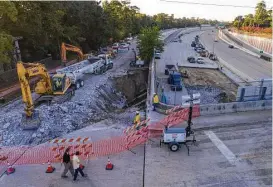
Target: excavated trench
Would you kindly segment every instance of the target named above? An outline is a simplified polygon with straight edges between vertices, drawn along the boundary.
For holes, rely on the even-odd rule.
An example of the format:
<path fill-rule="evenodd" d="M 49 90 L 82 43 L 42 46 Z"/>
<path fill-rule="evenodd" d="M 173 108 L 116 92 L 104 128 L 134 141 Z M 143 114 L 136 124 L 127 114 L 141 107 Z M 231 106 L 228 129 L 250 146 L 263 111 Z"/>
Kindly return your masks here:
<path fill-rule="evenodd" d="M 126 97 L 127 101 L 126 107 L 136 106 L 142 108 L 145 103 L 147 94 L 148 76 L 148 70 L 134 70 L 136 71 L 131 71 L 126 74 L 128 75 L 124 75 L 122 76 L 113 78 L 116 89 L 118 90 Z"/>

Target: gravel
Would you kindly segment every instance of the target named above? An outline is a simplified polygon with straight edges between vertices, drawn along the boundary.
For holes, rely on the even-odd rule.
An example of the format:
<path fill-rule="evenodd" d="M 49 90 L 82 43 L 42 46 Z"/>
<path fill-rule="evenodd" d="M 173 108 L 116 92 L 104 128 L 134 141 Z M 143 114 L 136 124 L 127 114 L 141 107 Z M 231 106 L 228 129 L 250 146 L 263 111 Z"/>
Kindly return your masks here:
<path fill-rule="evenodd" d="M 200 104 L 215 104 L 219 103 L 220 99 L 219 96 L 221 92 L 222 94 L 222 90 L 216 87 L 211 86 L 207 86 L 199 85 L 201 86 L 195 85 L 197 86 L 192 86 L 185 84 L 185 86 L 189 94 L 200 93 L 201 97 L 200 98 Z"/>
<path fill-rule="evenodd" d="M 109 119 L 120 122 L 121 126 L 131 124 L 133 117 L 133 113 L 125 112 L 123 115 L 123 107 L 126 106 L 126 98 L 119 91 L 114 88 L 114 84 L 111 80 L 111 77 L 126 75 L 129 64 L 127 65 L 129 53 L 122 55 L 126 58 L 121 59 L 118 55 L 116 62 L 114 60 L 114 68 L 101 75 L 85 75 L 85 86 L 75 92 L 75 96 L 70 99 L 72 100 L 59 104 L 53 104 L 49 106 L 45 105 L 41 105 L 35 108 L 40 114 L 41 126 L 35 130 L 24 130 L 20 127 L 21 119 L 23 113 L 24 105 L 20 99 L 0 109 L 0 137 L 2 137 L 1 145 L 33 145 L 45 142 L 50 139 L 62 136 L 68 133 L 92 124 L 102 120 Z"/>

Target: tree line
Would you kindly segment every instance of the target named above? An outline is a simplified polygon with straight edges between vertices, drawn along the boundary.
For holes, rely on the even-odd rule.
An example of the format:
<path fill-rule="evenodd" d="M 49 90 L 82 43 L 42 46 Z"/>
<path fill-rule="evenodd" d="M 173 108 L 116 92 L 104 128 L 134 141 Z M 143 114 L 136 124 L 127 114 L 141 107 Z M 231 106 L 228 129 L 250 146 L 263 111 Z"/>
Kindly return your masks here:
<path fill-rule="evenodd" d="M 272 27 L 272 9 L 268 10 L 267 9 L 265 1 L 261 1 L 257 3 L 254 14 L 248 14 L 244 16 L 237 16 L 232 23 L 234 27 L 238 28 L 238 29 L 242 27 L 252 27 L 267 28 Z"/>
<path fill-rule="evenodd" d="M 29 62 L 36 61 L 45 58 L 50 54 L 53 59 L 60 59 L 60 44 L 63 42 L 82 47 L 84 53 L 97 49 L 102 46 L 108 45 L 131 35 L 137 35 L 144 28 L 156 26 L 160 29 L 165 29 L 187 27 L 196 26 L 200 24 L 214 24 L 219 23 L 215 20 L 210 20 L 194 18 L 174 18 L 174 15 L 170 15 L 162 13 L 152 16 L 141 13 L 139 8 L 130 4 L 126 1 L 121 1 L 114 0 L 110 1 L 104 1 L 100 3 L 93 1 L 86 1 L 82 2 L 76 1 L 51 1 L 53 2 L 33 1 L 4 1 L 0 2 L 0 70 L 4 64 L 4 69 L 9 69 L 12 58 L 12 50 L 14 46 L 13 41 L 14 37 L 23 37 L 19 42 L 23 62 Z"/>

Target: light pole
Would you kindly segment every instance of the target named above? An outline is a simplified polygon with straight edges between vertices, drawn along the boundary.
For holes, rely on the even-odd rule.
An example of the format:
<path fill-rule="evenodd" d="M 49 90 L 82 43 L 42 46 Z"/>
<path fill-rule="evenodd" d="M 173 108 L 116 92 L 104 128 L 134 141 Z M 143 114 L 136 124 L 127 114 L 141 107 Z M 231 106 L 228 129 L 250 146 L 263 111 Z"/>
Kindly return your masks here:
<path fill-rule="evenodd" d="M 201 97 L 200 93 L 195 93 L 197 94 L 186 95 L 188 96 L 182 96 L 182 106 L 185 105 L 189 106 L 188 124 L 188 126 L 186 128 L 186 136 L 188 137 L 192 134 L 193 134 L 195 133 L 191 130 L 192 120 L 193 105 L 196 104 L 200 104 L 200 95 Z"/>

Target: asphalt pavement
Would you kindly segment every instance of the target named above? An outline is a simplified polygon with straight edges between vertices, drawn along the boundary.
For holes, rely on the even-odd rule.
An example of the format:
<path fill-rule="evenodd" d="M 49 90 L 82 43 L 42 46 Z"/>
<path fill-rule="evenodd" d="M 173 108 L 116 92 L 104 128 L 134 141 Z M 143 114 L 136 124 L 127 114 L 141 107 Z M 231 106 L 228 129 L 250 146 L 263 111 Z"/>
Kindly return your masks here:
<path fill-rule="evenodd" d="M 219 39 L 218 38 L 218 42 L 213 42 L 216 37 L 217 31 L 213 28 L 214 32 L 211 30 L 206 31 L 201 34 L 201 40 L 202 42 L 209 51 L 214 51 L 216 55 L 222 59 L 227 63 L 235 68 L 239 71 L 248 76 L 254 80 L 259 80 L 263 78 L 272 78 L 272 63 L 251 55 L 239 49 L 234 48 L 232 49 L 228 47 L 228 44 Z"/>
<path fill-rule="evenodd" d="M 178 152 L 171 152 L 168 145 L 164 145 L 160 147 L 158 139 L 153 139 L 146 145 L 145 160 L 145 186 L 152 187 L 152 186 L 163 187 L 168 186 L 179 187 L 257 187 L 272 186 L 272 159 L 271 155 L 272 149 L 272 138 L 271 111 L 265 111 L 261 114 L 257 114 L 254 110 L 253 112 L 237 113 L 224 115 L 199 117 L 193 120 L 193 126 L 198 144 L 198 146 L 190 145 L 190 154 L 188 157 L 186 147 L 182 145 Z M 157 113 L 151 111 L 150 116 L 154 121 L 163 117 Z M 186 127 L 186 123 L 180 125 Z"/>

